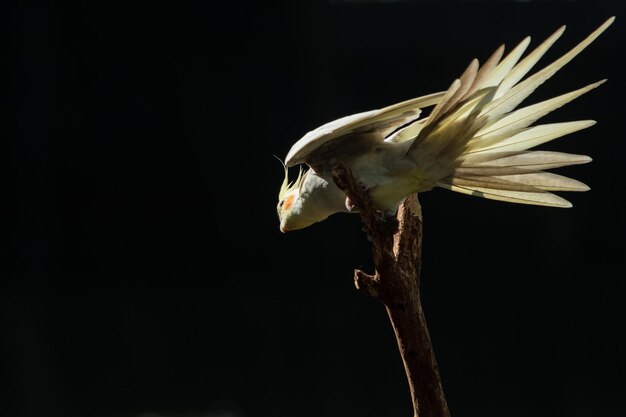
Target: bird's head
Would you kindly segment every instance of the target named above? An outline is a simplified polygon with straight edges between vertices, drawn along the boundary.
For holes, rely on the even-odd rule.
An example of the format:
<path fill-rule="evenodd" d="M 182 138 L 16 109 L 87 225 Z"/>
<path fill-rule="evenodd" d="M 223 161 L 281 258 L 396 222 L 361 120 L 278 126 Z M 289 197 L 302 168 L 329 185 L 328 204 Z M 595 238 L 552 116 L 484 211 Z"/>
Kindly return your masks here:
<path fill-rule="evenodd" d="M 288 177 L 288 171 L 286 165 L 284 168 L 285 176 L 279 192 L 277 210 L 278 216 L 280 223 L 280 229 L 283 233 L 291 230 L 302 229 L 311 223 L 304 224 L 301 214 L 303 201 L 301 191 L 304 175 L 303 169 L 301 168 L 295 181 L 290 183 Z"/>

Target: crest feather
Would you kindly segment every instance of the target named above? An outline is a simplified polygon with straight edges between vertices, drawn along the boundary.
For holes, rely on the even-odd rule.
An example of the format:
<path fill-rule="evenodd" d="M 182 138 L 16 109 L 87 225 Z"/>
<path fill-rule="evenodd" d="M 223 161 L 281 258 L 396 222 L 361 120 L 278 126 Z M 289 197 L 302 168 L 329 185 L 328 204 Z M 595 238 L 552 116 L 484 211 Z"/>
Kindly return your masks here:
<path fill-rule="evenodd" d="M 280 191 L 278 196 L 279 202 L 283 200 L 287 194 L 291 193 L 291 192 L 300 187 L 303 177 L 304 170 L 300 167 L 298 175 L 295 181 L 290 183 L 288 177 L 288 169 L 284 162 L 278 158 L 277 158 L 283 166 L 284 170 L 284 179 L 281 185 Z"/>

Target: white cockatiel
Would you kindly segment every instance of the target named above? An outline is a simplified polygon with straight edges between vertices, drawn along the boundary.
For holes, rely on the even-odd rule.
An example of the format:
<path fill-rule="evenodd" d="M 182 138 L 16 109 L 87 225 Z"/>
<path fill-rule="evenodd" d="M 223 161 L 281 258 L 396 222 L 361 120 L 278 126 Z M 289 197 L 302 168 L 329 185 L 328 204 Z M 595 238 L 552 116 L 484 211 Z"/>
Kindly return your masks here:
<path fill-rule="evenodd" d="M 585 191 L 589 189 L 584 183 L 543 170 L 590 162 L 589 156 L 546 151 L 529 151 L 534 147 L 570 133 L 592 126 L 596 122 L 589 120 L 533 125 L 540 118 L 600 85 L 604 80 L 539 103 L 516 109 L 522 101 L 597 38 L 615 19 L 611 17 L 573 49 L 546 67 L 523 79 L 565 30 L 564 25 L 535 49 L 520 60 L 531 40 L 528 36 L 503 59 L 504 46 L 499 47 L 481 67 L 475 59 L 460 77 L 445 91 L 413 99 L 384 108 L 348 116 L 326 124 L 308 133 L 293 145 L 285 159 L 285 178 L 279 193 L 278 214 L 282 232 L 304 228 L 337 212 L 349 212 L 345 193 L 336 186 L 331 175 L 332 170 L 340 161 L 350 168 L 354 177 L 369 193 L 376 208 L 393 213 L 408 195 L 429 190 L 436 186 L 471 195 L 508 202 L 557 207 L 571 207 L 571 203 L 549 191 Z M 293 184 L 288 181 L 287 168 L 299 164 L 307 164 L 310 169 L 300 172 Z M 422 109 L 435 106 L 427 117 L 420 118 Z"/>

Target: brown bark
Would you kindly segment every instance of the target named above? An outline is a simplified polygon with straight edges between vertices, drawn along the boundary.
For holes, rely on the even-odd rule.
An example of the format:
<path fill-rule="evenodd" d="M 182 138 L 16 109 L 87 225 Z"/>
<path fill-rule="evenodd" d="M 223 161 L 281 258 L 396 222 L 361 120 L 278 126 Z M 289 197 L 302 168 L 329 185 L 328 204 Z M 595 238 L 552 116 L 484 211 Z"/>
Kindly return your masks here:
<path fill-rule="evenodd" d="M 358 269 L 354 273 L 355 286 L 361 291 L 383 302 L 395 333 L 408 381 L 413 405 L 414 417 L 449 417 L 449 412 L 443 391 L 430 337 L 420 299 L 419 280 L 421 261 L 422 231 L 422 218 L 421 209 L 416 195 L 410 196 L 400 207 L 396 217 L 386 218 L 384 214 L 375 209 L 368 194 L 355 181 L 349 169 L 343 165 L 338 165 L 333 172 L 333 177 L 338 187 L 344 191 L 352 204 L 359 213 L 372 240 L 372 251 L 376 274 L 370 275 Z"/>

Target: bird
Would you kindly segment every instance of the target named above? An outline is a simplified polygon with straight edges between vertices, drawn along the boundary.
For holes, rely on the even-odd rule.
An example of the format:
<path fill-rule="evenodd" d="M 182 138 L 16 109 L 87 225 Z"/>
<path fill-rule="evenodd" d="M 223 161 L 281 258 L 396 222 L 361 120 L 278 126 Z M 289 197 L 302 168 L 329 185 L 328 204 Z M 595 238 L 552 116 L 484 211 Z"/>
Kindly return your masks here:
<path fill-rule="evenodd" d="M 614 15 L 568 52 L 548 65 L 528 76 L 535 65 L 565 31 L 565 25 L 561 27 L 529 53 L 523 56 L 530 43 L 530 35 L 525 38 L 505 56 L 503 44 L 480 66 L 478 59 L 473 59 L 462 74 L 445 90 L 405 101 L 382 108 L 343 117 L 323 125 L 307 133 L 292 145 L 284 161 L 284 179 L 279 190 L 277 212 L 282 232 L 302 229 L 324 220 L 335 213 L 355 212 L 346 195 L 333 181 L 332 171 L 339 164 L 347 165 L 358 184 L 368 193 L 375 208 L 391 216 L 407 196 L 439 187 L 464 194 L 512 203 L 567 208 L 573 205 L 552 191 L 586 191 L 590 188 L 582 182 L 545 170 L 591 162 L 590 156 L 560 152 L 531 149 L 557 138 L 591 127 L 595 120 L 582 120 L 543 124 L 535 124 L 539 119 L 604 83 L 604 79 L 567 93 L 519 108 L 520 104 L 540 86 L 587 47 L 614 22 Z M 299 165 L 300 169 L 296 180 L 289 181 L 288 168 Z"/>

